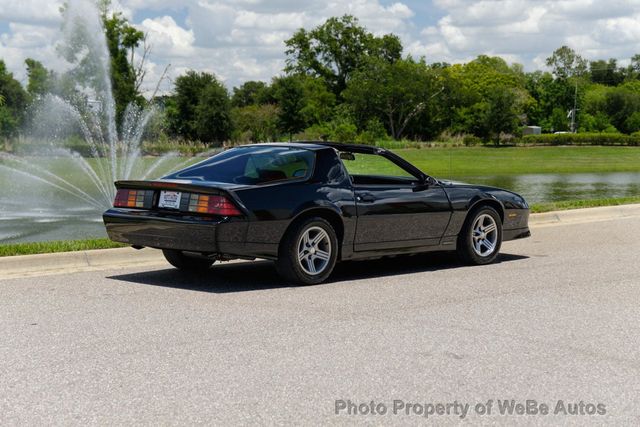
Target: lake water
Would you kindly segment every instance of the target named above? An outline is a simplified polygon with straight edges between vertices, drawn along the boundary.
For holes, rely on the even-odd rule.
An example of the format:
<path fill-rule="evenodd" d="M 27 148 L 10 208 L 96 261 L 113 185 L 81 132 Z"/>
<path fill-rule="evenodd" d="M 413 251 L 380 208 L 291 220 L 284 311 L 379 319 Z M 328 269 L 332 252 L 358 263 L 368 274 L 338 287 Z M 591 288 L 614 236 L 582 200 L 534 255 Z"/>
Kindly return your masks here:
<path fill-rule="evenodd" d="M 35 241 L 74 239 L 82 239 L 106 236 L 102 223 L 100 210 L 83 206 L 71 196 L 54 192 L 42 187 L 15 183 L 10 183 L 9 187 L 3 189 L 3 194 L 0 198 L 0 244 Z M 640 196 L 640 173 L 598 173 L 596 174 L 539 174 L 504 176 L 484 176 L 474 177 L 464 176 L 442 177 L 448 179 L 495 186 L 511 190 L 521 194 L 531 203 L 568 200 Z"/>

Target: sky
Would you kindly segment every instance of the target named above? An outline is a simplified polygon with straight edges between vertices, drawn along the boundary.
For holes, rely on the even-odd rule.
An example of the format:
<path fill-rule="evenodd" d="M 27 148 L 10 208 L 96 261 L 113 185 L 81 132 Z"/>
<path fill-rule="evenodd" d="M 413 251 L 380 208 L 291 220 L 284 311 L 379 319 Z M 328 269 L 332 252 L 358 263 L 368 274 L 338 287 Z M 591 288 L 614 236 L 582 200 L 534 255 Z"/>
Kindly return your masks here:
<path fill-rule="evenodd" d="M 230 88 L 249 80 L 268 80 L 282 73 L 285 59 L 285 40 L 301 27 L 309 29 L 322 23 L 329 17 L 352 13 L 371 32 L 377 35 L 394 32 L 401 38 L 407 55 L 426 58 L 427 62 L 445 61 L 451 63 L 467 62 L 480 54 L 495 55 L 524 65 L 525 70 L 545 69 L 545 59 L 559 46 L 568 45 L 587 59 L 617 58 L 620 65 L 628 64 L 630 57 L 640 52 L 640 0 L 424 0 L 355 0 L 351 1 L 277 0 L 113 0 L 113 8 L 123 13 L 134 26 L 147 33 L 151 48 L 143 90 L 148 94 L 154 90 L 166 66 L 171 63 L 166 78 L 161 83 L 161 92 L 170 91 L 173 79 L 190 69 L 212 72 Z M 62 0 L 0 0 L 0 57 L 18 80 L 26 83 L 24 59 L 31 57 L 54 69 L 61 69 L 64 65 L 56 54 L 55 46 L 59 38 L 61 19 L 59 10 Z"/>

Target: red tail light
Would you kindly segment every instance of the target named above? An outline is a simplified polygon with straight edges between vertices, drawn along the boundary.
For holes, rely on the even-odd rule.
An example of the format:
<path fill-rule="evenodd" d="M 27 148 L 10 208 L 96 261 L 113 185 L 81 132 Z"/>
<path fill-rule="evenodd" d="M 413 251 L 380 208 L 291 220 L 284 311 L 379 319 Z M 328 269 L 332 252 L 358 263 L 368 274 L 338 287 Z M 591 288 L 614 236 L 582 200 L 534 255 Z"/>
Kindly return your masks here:
<path fill-rule="evenodd" d="M 116 195 L 114 203 L 114 207 L 141 208 L 145 207 L 145 197 L 147 192 L 143 190 L 118 189 Z"/>
<path fill-rule="evenodd" d="M 242 212 L 236 207 L 234 203 L 224 196 L 214 195 L 191 194 L 189 202 L 189 211 L 194 212 L 217 215 L 224 216 L 241 216 Z"/>

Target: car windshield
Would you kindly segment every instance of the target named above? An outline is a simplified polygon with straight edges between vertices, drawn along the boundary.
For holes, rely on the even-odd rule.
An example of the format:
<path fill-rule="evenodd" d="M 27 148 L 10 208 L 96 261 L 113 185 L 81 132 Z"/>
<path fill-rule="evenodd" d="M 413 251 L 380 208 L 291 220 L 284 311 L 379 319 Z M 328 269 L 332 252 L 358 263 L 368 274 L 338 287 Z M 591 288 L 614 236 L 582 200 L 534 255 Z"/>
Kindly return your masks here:
<path fill-rule="evenodd" d="M 308 178 L 311 173 L 315 156 L 313 151 L 294 147 L 260 146 L 248 146 L 231 149 L 218 154 L 206 160 L 165 177 L 165 179 L 181 179 L 253 185 L 285 180 Z"/>

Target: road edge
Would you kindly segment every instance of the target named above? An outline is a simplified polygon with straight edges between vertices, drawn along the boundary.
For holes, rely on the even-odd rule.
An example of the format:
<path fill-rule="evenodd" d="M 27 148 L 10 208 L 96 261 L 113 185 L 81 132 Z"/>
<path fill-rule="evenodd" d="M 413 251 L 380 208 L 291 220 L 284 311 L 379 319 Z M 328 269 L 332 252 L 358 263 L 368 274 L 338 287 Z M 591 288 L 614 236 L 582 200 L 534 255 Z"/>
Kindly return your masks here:
<path fill-rule="evenodd" d="M 84 271 L 104 269 L 113 269 L 137 266 L 157 265 L 166 262 L 161 251 L 148 248 L 137 250 L 130 247 L 123 248 L 102 249 L 42 254 L 0 257 L 0 280 L 15 277 L 25 277 L 38 275 L 55 274 L 73 271 Z"/>
<path fill-rule="evenodd" d="M 622 205 L 596 207 L 555 211 L 532 214 L 530 216 L 529 225 L 532 227 L 559 224 L 577 223 L 601 221 L 629 217 L 633 217 L 640 216 L 640 204 L 628 204 Z"/>

